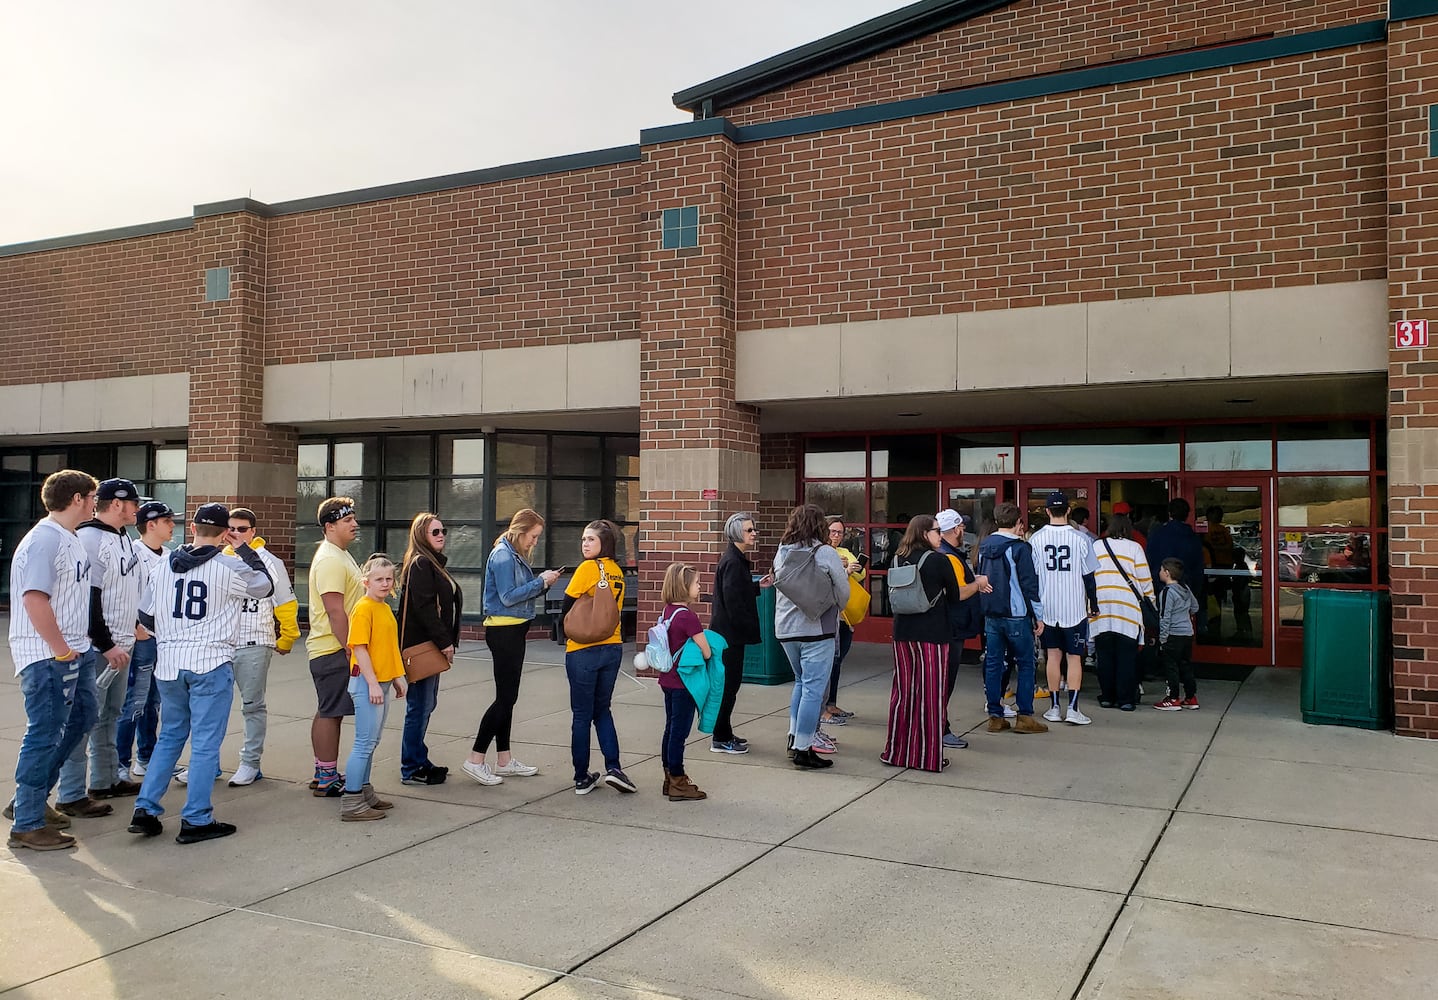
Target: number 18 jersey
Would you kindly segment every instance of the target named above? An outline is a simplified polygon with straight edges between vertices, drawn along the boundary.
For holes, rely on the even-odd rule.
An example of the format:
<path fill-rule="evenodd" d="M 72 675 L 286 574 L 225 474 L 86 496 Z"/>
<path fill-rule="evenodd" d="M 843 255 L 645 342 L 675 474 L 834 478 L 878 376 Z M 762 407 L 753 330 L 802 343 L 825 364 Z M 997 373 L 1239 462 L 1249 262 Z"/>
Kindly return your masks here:
<path fill-rule="evenodd" d="M 1044 625 L 1072 628 L 1088 618 L 1088 605 L 1083 576 L 1097 572 L 1097 563 L 1088 539 L 1075 526 L 1049 524 L 1034 532 L 1028 539 L 1032 548 L 1034 565 L 1039 579 Z"/>
<path fill-rule="evenodd" d="M 272 586 L 267 576 L 248 567 L 238 557 L 222 555 L 218 549 L 208 546 L 197 550 L 185 546 L 163 557 L 151 570 L 141 604 L 141 610 L 154 616 L 157 647 L 156 680 L 176 680 L 181 670 L 203 675 L 234 659 L 243 601 L 269 595 Z"/>

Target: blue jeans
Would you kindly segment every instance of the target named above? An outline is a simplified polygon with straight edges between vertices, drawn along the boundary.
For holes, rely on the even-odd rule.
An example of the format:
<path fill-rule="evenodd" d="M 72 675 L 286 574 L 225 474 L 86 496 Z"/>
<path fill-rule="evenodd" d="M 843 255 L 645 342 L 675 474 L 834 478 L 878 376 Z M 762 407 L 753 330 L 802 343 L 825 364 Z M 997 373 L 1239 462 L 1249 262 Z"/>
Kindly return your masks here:
<path fill-rule="evenodd" d="M 620 748 L 611 710 L 611 702 L 623 655 L 623 646 L 618 643 L 607 643 L 566 653 L 565 665 L 570 687 L 571 709 L 573 714 L 571 746 L 575 778 L 579 780 L 587 776 L 590 758 L 589 730 L 592 724 L 597 736 L 607 769 L 620 769 Z"/>
<path fill-rule="evenodd" d="M 168 789 L 180 754 L 186 742 L 190 741 L 189 778 L 185 805 L 181 813 L 182 820 L 193 826 L 207 825 L 213 821 L 211 798 L 213 781 L 219 773 L 220 748 L 226 731 L 234 693 L 233 666 L 228 662 L 206 673 L 198 674 L 181 669 L 177 680 L 157 680 L 161 696 L 161 730 L 135 806 L 155 816 L 164 815 L 160 800 Z"/>
<path fill-rule="evenodd" d="M 425 739 L 430 718 L 436 706 L 440 676 L 437 674 L 409 685 L 406 697 L 405 719 L 402 736 L 401 757 L 401 778 L 410 778 L 417 772 L 431 764 Z"/>
<path fill-rule="evenodd" d="M 1011 652 L 1016 662 L 1018 679 L 1016 689 L 1017 711 L 1019 715 L 1029 716 L 1033 715 L 1033 695 L 1035 675 L 1035 653 L 1033 627 L 1026 617 L 1000 617 L 991 615 L 985 618 L 985 646 L 984 677 L 988 716 L 995 718 L 1003 718 L 1002 697 L 1004 692 L 1005 654 Z"/>
<path fill-rule="evenodd" d="M 27 727 L 17 756 L 13 832 L 22 833 L 42 829 L 45 803 L 58 778 L 61 766 L 76 746 L 81 744 L 93 725 L 98 711 L 95 686 L 96 653 L 91 649 L 68 663 L 58 663 L 53 659 L 40 660 L 25 667 L 18 677 L 27 719 Z"/>
<path fill-rule="evenodd" d="M 86 738 L 76 745 L 62 765 L 58 782 L 57 801 L 75 801 L 86 797 L 88 788 L 109 789 L 118 779 L 118 762 L 115 744 L 117 726 L 127 695 L 127 672 L 112 672 L 103 657 L 95 654 L 97 716 Z M 102 673 L 108 674 L 108 685 L 101 687 L 99 682 Z M 87 786 L 87 758 L 89 779 Z"/>
<path fill-rule="evenodd" d="M 388 683 L 381 685 L 384 695 L 383 704 L 375 705 L 370 702 L 368 682 L 364 676 L 351 676 L 348 689 L 354 704 L 354 736 L 351 753 L 345 766 L 345 794 L 359 794 L 370 781 L 374 753 L 380 741 L 389 706 L 392 688 Z M 422 684 L 438 678 L 427 678 Z"/>
<path fill-rule="evenodd" d="M 830 638 L 814 641 L 781 643 L 796 679 L 791 699 L 789 724 L 795 750 L 809 749 L 813 744 L 834 660 L 835 638 Z"/>
<path fill-rule="evenodd" d="M 146 764 L 155 744 L 159 697 L 158 687 L 153 684 L 153 673 L 157 657 L 157 641 L 152 637 L 135 643 L 129 668 L 129 686 L 118 724 L 116 740 L 119 765 L 128 769 L 132 761 L 132 751 L 138 735 L 140 743 L 138 759 Z"/>
<path fill-rule="evenodd" d="M 684 752 L 685 744 L 691 732 L 696 710 L 694 699 L 687 689 L 680 690 L 665 688 L 664 695 L 666 722 L 661 742 L 661 763 L 672 776 L 684 776 Z"/>

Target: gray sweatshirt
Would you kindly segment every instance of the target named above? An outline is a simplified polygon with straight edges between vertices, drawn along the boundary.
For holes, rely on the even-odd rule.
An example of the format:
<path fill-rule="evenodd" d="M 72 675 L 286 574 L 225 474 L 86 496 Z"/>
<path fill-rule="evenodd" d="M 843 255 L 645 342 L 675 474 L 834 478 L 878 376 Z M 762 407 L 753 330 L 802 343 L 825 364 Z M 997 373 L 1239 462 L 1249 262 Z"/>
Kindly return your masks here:
<path fill-rule="evenodd" d="M 817 619 L 810 618 L 781 592 L 776 593 L 775 637 L 782 641 L 788 639 L 820 639 L 836 635 L 840 610 L 847 602 L 850 590 L 849 578 L 835 549 L 826 544 L 816 546 L 781 545 L 776 554 L 774 565 L 776 575 L 787 559 L 794 554 L 815 548 L 815 564 L 829 577 L 833 590 L 834 604 Z"/>
<path fill-rule="evenodd" d="M 1171 636 L 1194 636 L 1194 627 L 1190 616 L 1198 613 L 1199 607 L 1197 600 L 1187 586 L 1181 583 L 1174 583 L 1167 586 L 1160 594 L 1159 601 L 1161 611 L 1159 636 L 1160 644 Z"/>

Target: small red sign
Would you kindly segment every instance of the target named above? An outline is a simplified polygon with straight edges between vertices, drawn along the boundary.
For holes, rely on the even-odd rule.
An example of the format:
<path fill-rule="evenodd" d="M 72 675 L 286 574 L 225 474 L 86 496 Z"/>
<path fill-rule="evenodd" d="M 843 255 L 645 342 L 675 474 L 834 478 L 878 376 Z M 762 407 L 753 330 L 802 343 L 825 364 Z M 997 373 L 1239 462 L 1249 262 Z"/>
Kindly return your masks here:
<path fill-rule="evenodd" d="M 704 489 L 701 494 L 701 498 L 704 500 L 718 500 L 718 489 Z"/>
<path fill-rule="evenodd" d="M 1403 320 L 1395 322 L 1395 347 L 1401 349 L 1427 347 L 1429 342 L 1429 324 L 1427 320 Z"/>

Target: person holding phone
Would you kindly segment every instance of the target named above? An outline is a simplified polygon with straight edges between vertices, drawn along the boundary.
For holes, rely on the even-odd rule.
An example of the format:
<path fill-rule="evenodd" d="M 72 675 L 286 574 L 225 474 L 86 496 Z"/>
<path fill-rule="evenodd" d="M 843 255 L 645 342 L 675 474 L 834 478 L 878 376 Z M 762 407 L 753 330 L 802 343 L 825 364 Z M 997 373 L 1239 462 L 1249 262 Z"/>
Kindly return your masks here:
<path fill-rule="evenodd" d="M 837 692 L 842 663 L 853 644 L 853 627 L 841 614 L 833 664 L 830 675 L 824 712 L 820 723 L 838 726 L 845 726 L 854 713 L 845 711 L 837 705 Z M 841 517 L 828 518 L 828 543 L 834 547 L 850 578 L 850 587 L 865 580 L 868 556 L 855 557 L 843 544 L 847 529 Z"/>
<path fill-rule="evenodd" d="M 773 586 L 772 574 L 764 576 L 756 582 L 749 553 L 756 544 L 758 534 L 752 513 L 740 512 L 729 516 L 725 526 L 726 547 L 715 569 L 712 601 L 711 628 L 725 639 L 727 646 L 721 655 L 724 671 L 724 688 L 710 748 L 713 753 L 743 754 L 748 752 L 748 742 L 735 736 L 732 726 L 732 714 L 742 681 L 745 646 L 759 644 L 762 640 L 757 600 L 760 589 Z"/>

